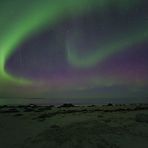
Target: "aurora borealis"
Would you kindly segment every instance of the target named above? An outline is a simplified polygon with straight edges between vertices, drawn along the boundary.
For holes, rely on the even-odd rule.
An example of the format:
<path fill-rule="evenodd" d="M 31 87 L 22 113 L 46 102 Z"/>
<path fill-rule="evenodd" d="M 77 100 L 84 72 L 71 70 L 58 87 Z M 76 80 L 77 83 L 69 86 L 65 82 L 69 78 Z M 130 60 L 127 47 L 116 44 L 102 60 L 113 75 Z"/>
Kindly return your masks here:
<path fill-rule="evenodd" d="M 96 98 L 100 99 L 104 97 L 110 98 L 122 96 L 123 97 L 147 97 L 148 80 L 147 76 L 148 72 L 148 9 L 147 11 L 148 3 L 146 0 L 82 0 L 35 0 L 0 0 L 0 98 L 48 98 L 53 98 L 57 99 L 64 98 L 84 98 Z"/>

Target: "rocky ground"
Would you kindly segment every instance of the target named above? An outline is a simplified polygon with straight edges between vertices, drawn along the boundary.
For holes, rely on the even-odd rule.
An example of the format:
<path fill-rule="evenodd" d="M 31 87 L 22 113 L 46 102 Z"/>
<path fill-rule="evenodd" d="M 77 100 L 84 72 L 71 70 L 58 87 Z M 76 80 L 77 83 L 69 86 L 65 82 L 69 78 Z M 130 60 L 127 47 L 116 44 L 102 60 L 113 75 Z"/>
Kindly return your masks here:
<path fill-rule="evenodd" d="M 27 106 L 0 106 L 0 148 L 132 148 L 130 147 L 139 148 L 148 148 L 148 104 L 133 104 L 125 105 L 121 104 L 115 105 L 110 104 L 99 106 L 100 105 L 82 106 L 75 106 L 71 104 L 64 104 L 60 106 L 56 107 L 52 106 L 37 106 L 32 104 Z"/>

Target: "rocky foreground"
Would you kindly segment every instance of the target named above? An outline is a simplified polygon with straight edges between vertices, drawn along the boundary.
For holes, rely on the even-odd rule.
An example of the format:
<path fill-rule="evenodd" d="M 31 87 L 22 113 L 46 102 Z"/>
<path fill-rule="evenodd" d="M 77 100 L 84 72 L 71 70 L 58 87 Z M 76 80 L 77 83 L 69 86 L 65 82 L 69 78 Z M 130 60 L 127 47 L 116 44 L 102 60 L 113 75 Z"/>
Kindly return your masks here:
<path fill-rule="evenodd" d="M 32 104 L 27 106 L 19 105 L 21 106 L 0 106 L 0 148 L 132 148 L 148 148 L 148 104 L 144 104 L 114 105 L 110 104 L 101 106 L 97 105 L 85 106 L 75 106 L 71 104 L 65 104 L 56 107 L 52 106 L 37 106 Z"/>

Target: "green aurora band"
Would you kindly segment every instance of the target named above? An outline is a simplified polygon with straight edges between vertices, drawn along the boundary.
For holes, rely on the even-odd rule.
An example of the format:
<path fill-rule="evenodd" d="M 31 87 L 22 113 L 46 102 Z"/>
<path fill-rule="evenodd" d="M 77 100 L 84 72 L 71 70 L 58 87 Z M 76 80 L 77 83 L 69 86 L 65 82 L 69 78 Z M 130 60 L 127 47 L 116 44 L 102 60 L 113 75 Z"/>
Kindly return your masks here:
<path fill-rule="evenodd" d="M 80 68 L 88 68 L 94 66 L 100 62 L 104 61 L 107 58 L 118 52 L 122 52 L 120 51 L 125 50 L 129 47 L 135 44 L 136 43 L 140 43 L 146 40 L 147 40 L 148 36 L 148 22 L 145 26 L 137 27 L 134 31 L 127 34 L 126 37 L 122 37 L 121 39 L 116 39 L 116 40 L 111 42 L 109 41 L 105 42 L 108 44 L 104 45 L 104 43 L 100 48 L 100 44 L 98 47 L 99 50 L 96 50 L 91 53 L 89 53 L 79 54 L 79 53 L 72 45 L 72 41 L 67 41 L 67 55 L 69 63 L 74 66 Z M 138 28 L 140 28 L 142 29 L 138 31 Z M 78 36 L 77 38 L 79 38 Z"/>
<path fill-rule="evenodd" d="M 21 44 L 29 37 L 35 33 L 42 31 L 44 27 L 49 27 L 67 17 L 80 15 L 84 13 L 89 13 L 93 9 L 97 9 L 99 12 L 107 10 L 111 6 L 115 6 L 119 8 L 119 10 L 126 11 L 136 6 L 140 3 L 140 0 L 134 0 L 134 2 L 127 0 L 53 0 L 55 1 L 49 0 L 37 0 L 33 1 L 25 0 L 17 0 L 13 1 L 9 0 L 2 0 L 0 3 L 0 82 L 2 83 L 27 84 L 32 82 L 32 81 L 21 78 L 16 77 L 9 74 L 5 68 L 6 63 L 8 59 L 15 51 L 17 47 Z M 98 51 L 90 56 L 81 60 L 77 55 L 76 51 L 67 49 L 68 51 L 68 55 L 67 59 L 72 65 L 80 67 L 87 67 L 101 61 L 109 55 L 114 53 L 119 50 L 136 42 L 140 40 L 141 41 L 148 37 L 148 28 L 145 26 L 145 33 L 142 31 L 136 34 L 132 33 L 127 39 L 122 41 L 118 43 L 116 42 L 110 44 L 102 48 L 108 49 L 101 53 Z"/>

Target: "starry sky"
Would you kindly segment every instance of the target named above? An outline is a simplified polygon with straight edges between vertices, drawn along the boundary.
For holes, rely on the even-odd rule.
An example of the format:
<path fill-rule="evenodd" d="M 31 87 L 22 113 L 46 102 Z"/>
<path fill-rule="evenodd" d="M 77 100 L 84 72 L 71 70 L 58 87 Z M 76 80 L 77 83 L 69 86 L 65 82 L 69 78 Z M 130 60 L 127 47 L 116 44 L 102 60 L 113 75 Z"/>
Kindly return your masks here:
<path fill-rule="evenodd" d="M 65 99 L 81 100 L 83 102 L 89 99 L 95 99 L 100 100 L 103 98 L 115 98 L 119 99 L 130 98 L 134 99 L 139 98 L 148 97 L 148 47 L 148 4 L 147 0 L 61 0 L 4 0 L 0 0 L 0 98 L 7 100 L 4 102 L 9 102 L 9 98 L 27 98 L 25 99 L 35 98 L 48 99 L 50 103 L 55 101 L 60 102 Z"/>

